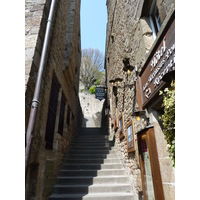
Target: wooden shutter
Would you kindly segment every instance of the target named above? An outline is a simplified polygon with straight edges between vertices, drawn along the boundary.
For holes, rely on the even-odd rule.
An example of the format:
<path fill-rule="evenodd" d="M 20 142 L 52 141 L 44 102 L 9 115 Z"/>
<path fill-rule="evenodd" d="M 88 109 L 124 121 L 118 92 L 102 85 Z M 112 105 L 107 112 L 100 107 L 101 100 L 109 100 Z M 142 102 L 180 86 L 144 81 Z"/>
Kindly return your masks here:
<path fill-rule="evenodd" d="M 67 124 L 69 127 L 70 123 L 70 117 L 71 109 L 69 105 L 68 104 L 67 117 Z"/>
<path fill-rule="evenodd" d="M 60 111 L 59 121 L 58 132 L 58 133 L 62 135 L 63 135 L 64 121 L 65 107 L 65 98 L 62 92 L 61 102 Z"/>
<path fill-rule="evenodd" d="M 48 116 L 46 128 L 46 133 L 45 138 L 46 144 L 45 148 L 50 150 L 53 149 L 53 143 L 54 133 L 55 125 L 56 115 L 58 99 L 59 89 L 59 85 L 54 76 L 53 75 L 52 82 L 50 96 L 49 105 Z"/>

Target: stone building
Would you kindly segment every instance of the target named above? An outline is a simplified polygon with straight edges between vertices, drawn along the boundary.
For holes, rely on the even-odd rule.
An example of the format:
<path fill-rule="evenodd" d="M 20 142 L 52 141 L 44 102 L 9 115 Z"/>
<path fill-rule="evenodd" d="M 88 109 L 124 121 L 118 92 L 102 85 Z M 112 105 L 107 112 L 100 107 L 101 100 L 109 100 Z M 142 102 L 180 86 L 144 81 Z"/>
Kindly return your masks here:
<path fill-rule="evenodd" d="M 70 141 L 74 136 L 77 130 L 78 112 L 80 112 L 80 105 L 78 96 L 79 80 L 79 72 L 81 56 L 80 33 L 80 0 L 57 0 L 54 7 L 49 38 L 44 65 L 40 90 L 39 99 L 35 124 L 32 134 L 33 136 L 31 141 L 30 150 L 27 155 L 26 180 L 26 199 L 34 199 L 41 200 L 46 199 L 49 194 L 55 178 L 64 156 L 68 149 Z M 37 77 L 39 73 L 39 69 L 40 63 L 47 25 L 50 21 L 48 17 L 53 0 L 26 0 L 25 3 L 25 74 L 25 130 L 27 130 L 31 108 Z M 29 145 L 26 140 L 26 150 Z"/>
<path fill-rule="evenodd" d="M 162 200 L 160 199 L 170 200 L 175 199 L 175 174 L 171 159 L 170 160 L 166 141 L 162 129 L 162 123 L 158 117 L 163 114 L 163 109 L 161 105 L 163 100 L 159 94 L 159 90 L 164 89 L 169 84 L 163 81 L 163 76 L 166 75 L 171 79 L 175 66 L 175 42 L 174 37 L 175 31 L 175 4 L 174 0 L 151 0 L 147 1 L 143 0 L 107 0 L 108 21 L 107 26 L 106 53 L 105 63 L 108 91 L 108 106 L 110 110 L 109 125 L 110 123 L 110 132 L 116 137 L 116 145 L 121 153 L 123 165 L 129 173 L 132 181 L 133 188 L 139 199 L 151 199 Z"/>

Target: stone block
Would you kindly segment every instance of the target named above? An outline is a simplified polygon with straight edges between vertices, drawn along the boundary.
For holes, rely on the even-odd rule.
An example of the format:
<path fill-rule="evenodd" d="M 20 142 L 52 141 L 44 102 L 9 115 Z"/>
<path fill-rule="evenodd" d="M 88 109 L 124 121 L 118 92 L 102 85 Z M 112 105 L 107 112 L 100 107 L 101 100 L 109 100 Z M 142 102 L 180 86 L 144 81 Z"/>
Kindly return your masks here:
<path fill-rule="evenodd" d="M 30 34 L 32 35 L 40 33 L 39 32 L 40 27 L 38 26 L 32 26 L 30 30 Z"/>
<path fill-rule="evenodd" d="M 171 184 L 166 184 L 168 183 L 164 184 L 163 183 L 163 188 L 165 200 L 175 200 L 175 186 Z"/>
<path fill-rule="evenodd" d="M 34 50 L 36 49 L 32 48 L 26 48 L 25 51 L 25 60 L 27 61 L 28 60 L 32 60 L 34 55 Z"/>
<path fill-rule="evenodd" d="M 45 4 L 46 0 L 35 0 L 36 2 L 36 4 Z"/>
<path fill-rule="evenodd" d="M 37 36 L 39 35 L 35 34 L 33 35 L 27 35 L 25 38 L 25 48 L 35 48 L 37 40 Z"/>
<path fill-rule="evenodd" d="M 175 181 L 175 175 L 174 170 L 171 159 L 169 158 L 162 158 L 164 159 L 159 159 L 160 167 L 161 174 L 162 180 L 162 182 L 167 182 L 174 183 Z"/>
<path fill-rule="evenodd" d="M 148 52 L 151 48 L 154 41 L 153 38 L 152 33 L 147 34 L 143 35 L 144 42 L 146 50 L 148 50 Z"/>
<path fill-rule="evenodd" d="M 41 16 L 34 16 L 26 18 L 26 20 L 25 20 L 27 25 L 32 26 L 39 26 L 41 21 Z"/>
<path fill-rule="evenodd" d="M 44 6 L 44 4 L 35 4 L 30 10 L 30 12 L 34 12 L 38 11 L 43 10 Z"/>

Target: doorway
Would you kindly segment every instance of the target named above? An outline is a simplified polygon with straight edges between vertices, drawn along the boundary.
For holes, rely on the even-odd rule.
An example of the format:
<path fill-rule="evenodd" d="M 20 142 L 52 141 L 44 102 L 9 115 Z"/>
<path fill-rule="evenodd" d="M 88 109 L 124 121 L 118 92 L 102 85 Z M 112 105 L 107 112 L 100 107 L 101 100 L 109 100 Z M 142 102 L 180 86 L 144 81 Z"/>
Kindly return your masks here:
<path fill-rule="evenodd" d="M 141 174 L 142 184 L 144 195 L 144 200 L 164 200 L 164 196 L 161 177 L 159 164 L 158 159 L 156 144 L 154 133 L 154 129 L 152 125 L 151 127 L 147 128 L 139 133 L 138 137 L 139 157 L 141 170 Z"/>

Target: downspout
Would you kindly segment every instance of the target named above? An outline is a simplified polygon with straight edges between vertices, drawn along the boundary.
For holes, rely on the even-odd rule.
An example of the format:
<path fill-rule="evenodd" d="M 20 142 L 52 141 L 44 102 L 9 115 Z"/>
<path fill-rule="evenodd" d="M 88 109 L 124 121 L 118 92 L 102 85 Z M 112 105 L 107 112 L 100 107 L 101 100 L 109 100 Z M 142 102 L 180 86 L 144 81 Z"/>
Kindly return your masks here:
<path fill-rule="evenodd" d="M 36 115 L 39 102 L 39 97 L 41 86 L 42 79 L 44 68 L 45 61 L 46 59 L 47 51 L 49 40 L 51 28 L 52 19 L 53 17 L 56 0 L 52 0 L 48 18 L 47 23 L 44 40 L 41 56 L 40 61 L 39 67 L 36 84 L 33 97 L 31 109 L 29 119 L 27 131 L 27 138 L 26 140 L 27 144 L 25 152 L 25 174 L 27 170 L 27 165 L 29 158 L 30 149 L 33 136 L 33 132 L 35 124 L 36 119 Z"/>

